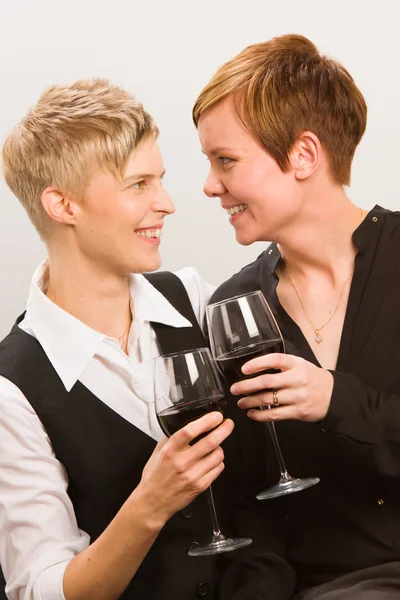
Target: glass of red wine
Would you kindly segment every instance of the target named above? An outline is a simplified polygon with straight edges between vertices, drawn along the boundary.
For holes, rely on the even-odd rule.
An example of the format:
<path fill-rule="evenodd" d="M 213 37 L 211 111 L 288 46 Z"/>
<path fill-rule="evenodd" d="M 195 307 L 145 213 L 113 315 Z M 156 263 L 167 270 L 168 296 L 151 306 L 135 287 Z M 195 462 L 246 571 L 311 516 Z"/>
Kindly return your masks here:
<path fill-rule="evenodd" d="M 227 404 L 224 395 L 224 389 L 208 347 L 200 349 L 163 356 L 154 359 L 155 405 L 158 422 L 165 435 L 169 437 L 189 423 L 212 411 L 220 411 L 225 417 Z M 225 537 L 220 529 L 216 512 L 211 485 L 206 491 L 212 522 L 213 532 L 211 542 L 203 544 L 192 544 L 188 552 L 190 556 L 200 556 L 216 554 L 234 550 L 251 544 L 252 540 L 248 538 L 234 538 Z M 191 443 L 196 443 L 204 434 Z"/>
<path fill-rule="evenodd" d="M 207 321 L 212 354 L 220 369 L 228 381 L 251 378 L 261 374 L 244 375 L 241 370 L 242 366 L 251 359 L 270 353 L 284 353 L 285 349 L 283 337 L 271 310 L 261 291 L 256 291 L 231 298 L 207 306 Z M 277 484 L 257 494 L 257 499 L 262 500 L 276 497 L 300 491 L 312 486 L 319 482 L 319 478 L 295 478 L 289 475 L 283 458 L 274 423 L 269 421 L 267 424 L 280 468 L 280 479 Z M 265 373 L 273 373 L 277 371 L 266 369 Z"/>

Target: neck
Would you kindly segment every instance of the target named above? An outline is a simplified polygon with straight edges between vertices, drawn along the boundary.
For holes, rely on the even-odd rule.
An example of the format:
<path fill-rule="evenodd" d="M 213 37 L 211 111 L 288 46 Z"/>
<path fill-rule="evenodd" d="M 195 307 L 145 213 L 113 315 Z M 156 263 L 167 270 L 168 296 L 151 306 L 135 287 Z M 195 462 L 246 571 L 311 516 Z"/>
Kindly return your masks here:
<path fill-rule="evenodd" d="M 132 319 L 130 305 L 129 281 L 128 276 L 118 275 L 99 269 L 91 262 L 81 257 L 64 256 L 62 252 L 56 252 L 49 248 L 49 265 L 47 290 L 44 290 L 49 299 L 66 311 L 93 329 L 111 337 L 118 339 L 126 335 Z"/>
<path fill-rule="evenodd" d="M 366 212 L 352 204 L 342 189 L 335 188 L 328 193 L 305 202 L 301 213 L 297 215 L 292 224 L 280 237 L 278 241 L 279 248 L 291 273 L 298 277 L 308 275 L 313 271 L 322 272 L 334 281 L 343 279 L 343 274 L 351 271 L 357 250 L 352 239 L 353 234 L 365 216 Z"/>

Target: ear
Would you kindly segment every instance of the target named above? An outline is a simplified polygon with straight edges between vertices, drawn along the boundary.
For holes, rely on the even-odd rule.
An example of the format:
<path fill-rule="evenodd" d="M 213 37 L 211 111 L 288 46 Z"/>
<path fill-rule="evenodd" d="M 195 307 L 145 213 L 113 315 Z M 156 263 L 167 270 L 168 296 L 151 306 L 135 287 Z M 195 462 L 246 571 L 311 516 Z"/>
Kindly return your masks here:
<path fill-rule="evenodd" d="M 77 202 L 72 199 L 66 194 L 62 192 L 58 189 L 53 187 L 48 187 L 42 192 L 41 199 L 42 205 L 45 211 L 51 220 L 61 224 L 73 225 L 75 223 L 77 214 L 79 210 L 79 206 Z"/>
<path fill-rule="evenodd" d="M 296 178 L 298 180 L 304 180 L 310 177 L 318 168 L 320 164 L 322 155 L 322 147 L 318 137 L 312 132 L 307 131 L 302 133 L 293 145 L 290 154 L 290 162 Z"/>

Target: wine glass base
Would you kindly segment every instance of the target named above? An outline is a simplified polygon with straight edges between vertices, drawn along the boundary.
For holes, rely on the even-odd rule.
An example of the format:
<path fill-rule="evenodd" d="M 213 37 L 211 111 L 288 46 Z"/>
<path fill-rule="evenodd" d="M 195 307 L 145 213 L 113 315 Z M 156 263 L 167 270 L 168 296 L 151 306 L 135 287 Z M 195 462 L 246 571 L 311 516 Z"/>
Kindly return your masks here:
<path fill-rule="evenodd" d="M 275 485 L 257 494 L 257 499 L 262 500 L 274 498 L 285 495 L 298 492 L 302 490 L 306 489 L 315 485 L 320 481 L 319 478 L 312 477 L 303 479 L 295 478 L 291 478 L 287 480 L 281 480 Z"/>
<path fill-rule="evenodd" d="M 250 545 L 253 541 L 249 538 L 225 538 L 216 540 L 206 544 L 193 545 L 188 551 L 189 556 L 204 556 L 218 554 L 233 551 L 240 548 Z"/>

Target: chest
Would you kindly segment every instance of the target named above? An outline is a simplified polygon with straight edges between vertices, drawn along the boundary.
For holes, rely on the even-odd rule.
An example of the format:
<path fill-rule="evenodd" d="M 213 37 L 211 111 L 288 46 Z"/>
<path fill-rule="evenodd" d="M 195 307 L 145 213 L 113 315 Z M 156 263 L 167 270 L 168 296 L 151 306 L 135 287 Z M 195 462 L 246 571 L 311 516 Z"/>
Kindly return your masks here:
<path fill-rule="evenodd" d="M 319 363 L 323 368 L 335 370 L 337 364 L 349 297 L 350 282 L 341 290 L 336 290 L 325 284 L 317 284 L 296 290 L 291 282 L 286 277 L 280 277 L 277 288 L 277 293 L 280 303 L 286 312 L 298 326 Z"/>

